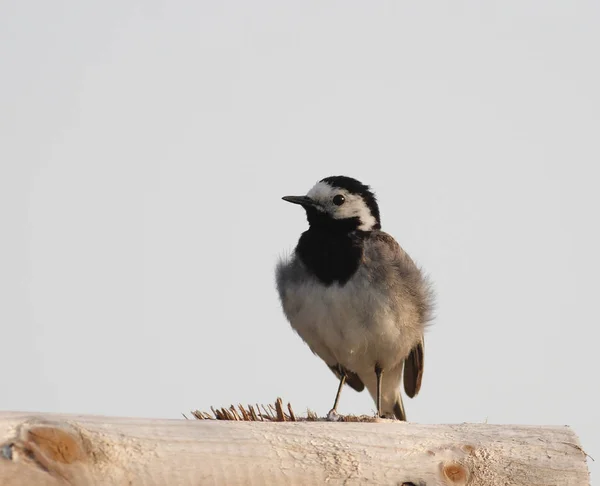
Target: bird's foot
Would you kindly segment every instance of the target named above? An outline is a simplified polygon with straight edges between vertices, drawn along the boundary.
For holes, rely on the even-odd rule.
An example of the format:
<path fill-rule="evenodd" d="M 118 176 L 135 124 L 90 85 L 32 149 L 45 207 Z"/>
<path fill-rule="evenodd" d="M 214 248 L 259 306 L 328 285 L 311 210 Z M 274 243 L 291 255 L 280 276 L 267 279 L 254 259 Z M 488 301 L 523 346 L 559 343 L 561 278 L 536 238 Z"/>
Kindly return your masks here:
<path fill-rule="evenodd" d="M 329 411 L 327 415 L 327 420 L 330 421 L 339 421 L 341 420 L 341 416 L 339 415 L 335 409 L 333 409 Z"/>
<path fill-rule="evenodd" d="M 392 414 L 388 414 L 384 413 L 383 414 L 379 414 L 376 412 L 375 411 L 374 417 L 376 421 L 382 420 L 386 420 L 386 421 L 390 420 L 397 421 L 396 417 Z"/>

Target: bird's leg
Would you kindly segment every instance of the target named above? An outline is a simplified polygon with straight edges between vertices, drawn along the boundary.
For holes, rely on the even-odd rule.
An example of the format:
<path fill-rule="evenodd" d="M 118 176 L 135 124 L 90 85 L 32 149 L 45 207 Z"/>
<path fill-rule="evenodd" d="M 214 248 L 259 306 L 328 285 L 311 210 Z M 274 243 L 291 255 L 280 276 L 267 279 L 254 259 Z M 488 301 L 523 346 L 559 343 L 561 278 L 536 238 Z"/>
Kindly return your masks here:
<path fill-rule="evenodd" d="M 341 392 L 346 380 L 346 375 L 347 374 L 343 373 L 341 375 L 339 384 L 334 403 L 332 410 L 332 412 L 337 412 L 337 408 L 341 394 Z"/>
<path fill-rule="evenodd" d="M 383 369 L 377 363 L 375 366 L 375 371 L 377 379 L 376 393 L 377 413 L 379 418 L 383 417 L 382 416 L 381 403 L 381 395 L 382 391 L 381 387 L 382 383 Z"/>
<path fill-rule="evenodd" d="M 333 407 L 329 412 L 327 416 L 328 420 L 334 421 L 338 420 L 337 408 L 341 394 L 342 389 L 347 377 L 345 371 L 342 367 L 338 365 L 337 369 L 340 379 L 340 380 Z"/>

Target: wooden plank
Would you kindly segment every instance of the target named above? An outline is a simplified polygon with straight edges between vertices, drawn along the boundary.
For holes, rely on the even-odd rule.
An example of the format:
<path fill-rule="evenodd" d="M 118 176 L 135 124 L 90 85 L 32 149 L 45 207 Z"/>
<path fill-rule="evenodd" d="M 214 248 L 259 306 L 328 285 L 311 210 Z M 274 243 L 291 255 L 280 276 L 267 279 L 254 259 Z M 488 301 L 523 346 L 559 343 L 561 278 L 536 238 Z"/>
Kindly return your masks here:
<path fill-rule="evenodd" d="M 475 424 L 445 425 L 426 425 L 382 420 L 378 422 L 293 422 L 141 419 L 94 416 L 35 414 L 8 412 L 0 414 L 0 485 L 197 485 L 293 485 L 344 484 L 401 485 L 405 483 L 430 486 L 439 485 L 590 486 L 586 458 L 574 433 L 567 427 Z"/>

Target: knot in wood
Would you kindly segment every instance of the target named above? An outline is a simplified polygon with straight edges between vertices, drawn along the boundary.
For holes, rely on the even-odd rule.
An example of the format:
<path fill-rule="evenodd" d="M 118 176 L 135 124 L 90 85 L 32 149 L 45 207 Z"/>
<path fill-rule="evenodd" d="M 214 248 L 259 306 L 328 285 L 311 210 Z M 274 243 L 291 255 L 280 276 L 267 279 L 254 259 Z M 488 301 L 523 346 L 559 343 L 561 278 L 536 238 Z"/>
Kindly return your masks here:
<path fill-rule="evenodd" d="M 65 464 L 70 464 L 84 459 L 86 455 L 79 438 L 66 431 L 56 427 L 42 426 L 34 426 L 26 432 L 26 440 L 37 445 L 50 460 Z"/>
<path fill-rule="evenodd" d="M 452 484 L 455 485 L 462 485 L 466 484 L 468 477 L 468 472 L 465 467 L 460 464 L 456 463 L 448 463 L 443 465 L 442 470 L 444 478 Z"/>

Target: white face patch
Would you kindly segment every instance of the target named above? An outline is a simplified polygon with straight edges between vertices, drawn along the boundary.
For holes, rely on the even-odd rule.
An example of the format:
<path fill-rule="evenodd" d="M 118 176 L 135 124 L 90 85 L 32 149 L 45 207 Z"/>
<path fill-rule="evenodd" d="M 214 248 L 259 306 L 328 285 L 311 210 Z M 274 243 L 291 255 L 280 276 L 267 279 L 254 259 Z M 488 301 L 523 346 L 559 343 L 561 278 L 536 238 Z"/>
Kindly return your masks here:
<path fill-rule="evenodd" d="M 361 196 L 349 193 L 347 190 L 333 187 L 324 182 L 318 182 L 306 195 L 320 204 L 319 209 L 325 212 L 335 219 L 345 219 L 357 217 L 360 222 L 358 229 L 365 231 L 371 230 L 377 225 L 377 221 Z M 339 194 L 345 197 L 345 202 L 340 206 L 333 204 L 333 197 Z"/>

